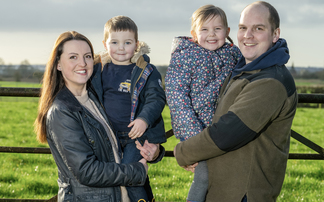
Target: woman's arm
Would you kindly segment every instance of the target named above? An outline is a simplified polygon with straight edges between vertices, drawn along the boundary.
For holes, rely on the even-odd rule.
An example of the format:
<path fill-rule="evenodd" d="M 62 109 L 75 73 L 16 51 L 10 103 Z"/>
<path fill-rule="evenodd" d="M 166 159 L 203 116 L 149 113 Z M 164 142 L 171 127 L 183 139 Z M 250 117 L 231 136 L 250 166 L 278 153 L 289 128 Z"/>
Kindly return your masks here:
<path fill-rule="evenodd" d="M 90 144 L 91 144 L 84 131 L 81 119 L 75 114 L 67 110 L 64 110 L 60 108 L 54 108 L 49 115 L 47 123 L 48 135 L 48 141 L 50 146 L 60 154 L 58 158 L 63 162 L 56 162 L 59 163 L 63 163 L 80 183 L 84 185 L 97 187 L 112 186 L 118 186 L 143 185 L 146 178 L 146 170 L 142 163 L 138 162 L 130 164 L 119 164 L 112 162 L 99 161 Z"/>

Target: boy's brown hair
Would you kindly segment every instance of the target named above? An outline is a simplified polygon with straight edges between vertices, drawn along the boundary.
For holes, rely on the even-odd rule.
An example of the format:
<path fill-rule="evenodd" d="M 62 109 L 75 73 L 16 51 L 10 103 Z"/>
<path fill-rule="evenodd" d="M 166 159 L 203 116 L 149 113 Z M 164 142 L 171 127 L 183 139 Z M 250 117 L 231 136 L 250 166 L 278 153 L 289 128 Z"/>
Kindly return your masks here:
<path fill-rule="evenodd" d="M 130 18 L 126 16 L 115 16 L 107 21 L 104 27 L 104 41 L 106 42 L 108 38 L 109 34 L 109 33 L 113 32 L 122 31 L 129 31 L 134 33 L 136 42 L 138 42 L 138 30 L 137 26 L 134 21 Z"/>

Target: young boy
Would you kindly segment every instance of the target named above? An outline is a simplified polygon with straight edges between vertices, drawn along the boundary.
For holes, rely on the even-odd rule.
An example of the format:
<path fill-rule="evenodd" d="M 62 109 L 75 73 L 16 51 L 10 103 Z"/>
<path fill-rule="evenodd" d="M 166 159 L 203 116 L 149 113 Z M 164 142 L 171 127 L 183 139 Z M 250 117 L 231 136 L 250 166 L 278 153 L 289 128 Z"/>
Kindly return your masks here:
<path fill-rule="evenodd" d="M 154 65 L 149 63 L 149 57 L 145 54 L 149 53 L 149 47 L 144 43 L 138 41 L 138 33 L 136 24 L 129 17 L 123 16 L 117 16 L 112 18 L 105 24 L 103 44 L 106 50 L 94 60 L 99 63 L 95 65 L 92 79 L 92 83 L 98 93 L 100 98 L 104 105 L 108 117 L 121 144 L 121 148 L 123 153 L 122 163 L 128 163 L 137 162 L 143 158 L 136 147 L 135 140 L 138 140 L 142 145 L 146 140 L 150 143 L 160 144 L 166 142 L 166 139 L 163 120 L 161 114 L 166 102 L 165 94 L 161 84 L 161 76 Z M 144 186 L 145 187 L 127 186 L 128 195 L 131 201 L 153 201 L 153 196 L 148 177 Z"/>

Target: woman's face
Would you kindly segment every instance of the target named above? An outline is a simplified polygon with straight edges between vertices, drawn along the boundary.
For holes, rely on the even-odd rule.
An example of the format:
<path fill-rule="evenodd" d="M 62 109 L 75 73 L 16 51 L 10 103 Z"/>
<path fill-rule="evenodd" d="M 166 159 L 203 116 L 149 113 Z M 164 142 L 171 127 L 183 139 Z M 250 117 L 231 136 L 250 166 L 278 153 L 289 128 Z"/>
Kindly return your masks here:
<path fill-rule="evenodd" d="M 80 95 L 86 88 L 86 83 L 92 74 L 93 70 L 93 59 L 91 49 L 87 42 L 80 40 L 71 40 L 64 43 L 63 47 L 63 51 L 57 66 L 57 70 L 62 72 L 66 87 L 75 95 Z"/>

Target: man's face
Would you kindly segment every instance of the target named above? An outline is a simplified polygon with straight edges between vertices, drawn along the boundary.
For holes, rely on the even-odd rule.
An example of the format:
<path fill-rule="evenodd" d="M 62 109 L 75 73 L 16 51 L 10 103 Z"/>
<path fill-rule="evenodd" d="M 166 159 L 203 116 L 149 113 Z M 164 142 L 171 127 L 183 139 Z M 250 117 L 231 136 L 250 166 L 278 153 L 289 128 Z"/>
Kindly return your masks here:
<path fill-rule="evenodd" d="M 239 30 L 237 36 L 239 47 L 242 53 L 245 58 L 247 64 L 251 62 L 257 58 L 271 48 L 273 44 L 279 39 L 280 31 L 278 27 L 273 33 L 271 30 L 271 26 L 269 20 L 269 16 L 270 14 L 268 8 L 260 4 L 252 4 L 244 9 L 241 14 L 239 26 Z"/>

